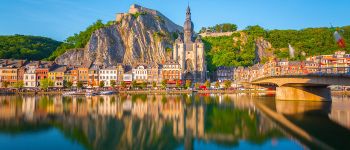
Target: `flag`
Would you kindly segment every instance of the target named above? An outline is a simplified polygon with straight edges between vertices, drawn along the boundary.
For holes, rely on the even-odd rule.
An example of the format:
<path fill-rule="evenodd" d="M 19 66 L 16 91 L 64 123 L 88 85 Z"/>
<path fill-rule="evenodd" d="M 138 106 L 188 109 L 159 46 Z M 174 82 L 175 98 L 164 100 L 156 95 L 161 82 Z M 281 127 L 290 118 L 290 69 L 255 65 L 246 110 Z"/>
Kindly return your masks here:
<path fill-rule="evenodd" d="M 334 35 L 335 40 L 337 43 L 339 47 L 344 48 L 346 47 L 345 42 L 343 38 L 339 33 L 338 31 L 335 31 L 333 35 Z"/>

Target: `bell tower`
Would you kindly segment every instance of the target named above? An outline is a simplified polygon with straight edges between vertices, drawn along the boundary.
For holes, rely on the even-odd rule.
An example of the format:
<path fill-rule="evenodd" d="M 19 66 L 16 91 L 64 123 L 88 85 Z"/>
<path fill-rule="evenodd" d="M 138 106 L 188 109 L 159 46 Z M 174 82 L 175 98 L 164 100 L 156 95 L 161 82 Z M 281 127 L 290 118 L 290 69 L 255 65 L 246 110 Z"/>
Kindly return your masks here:
<path fill-rule="evenodd" d="M 193 26 L 194 26 L 192 21 L 191 20 L 191 11 L 189 6 L 188 5 L 186 12 L 186 20 L 184 24 L 184 42 L 187 43 L 191 43 L 193 39 Z"/>

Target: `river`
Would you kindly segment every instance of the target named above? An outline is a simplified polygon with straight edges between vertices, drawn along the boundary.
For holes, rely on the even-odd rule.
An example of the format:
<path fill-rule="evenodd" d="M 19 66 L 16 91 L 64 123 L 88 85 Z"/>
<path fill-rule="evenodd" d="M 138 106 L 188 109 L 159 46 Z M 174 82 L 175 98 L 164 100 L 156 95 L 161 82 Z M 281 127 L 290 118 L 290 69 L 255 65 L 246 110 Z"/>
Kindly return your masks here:
<path fill-rule="evenodd" d="M 332 102 L 280 101 L 275 100 L 273 96 L 242 94 L 212 94 L 148 95 L 138 94 L 132 95 L 121 94 L 117 95 L 85 97 L 79 96 L 43 95 L 39 96 L 29 95 L 12 95 L 0 96 L 0 150 L 35 149 L 66 150 L 71 149 L 75 150 L 86 149 L 106 150 L 113 149 L 218 149 L 350 149 L 350 97 L 334 97 Z"/>

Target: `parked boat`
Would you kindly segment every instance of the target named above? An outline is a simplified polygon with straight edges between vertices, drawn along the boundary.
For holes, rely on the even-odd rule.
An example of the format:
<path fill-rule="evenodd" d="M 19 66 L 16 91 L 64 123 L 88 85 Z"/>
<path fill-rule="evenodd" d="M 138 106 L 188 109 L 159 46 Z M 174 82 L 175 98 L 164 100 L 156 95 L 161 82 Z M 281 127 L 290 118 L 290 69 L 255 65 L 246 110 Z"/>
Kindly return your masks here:
<path fill-rule="evenodd" d="M 65 92 L 61 95 L 65 96 L 76 95 L 77 95 L 77 92 L 75 91 L 70 91 L 69 92 Z"/>
<path fill-rule="evenodd" d="M 98 94 L 93 92 L 88 92 L 84 94 L 86 95 L 84 96 L 96 96 Z"/>
<path fill-rule="evenodd" d="M 93 90 L 86 90 L 85 96 L 95 96 L 99 94 Z"/>
<path fill-rule="evenodd" d="M 114 91 L 100 91 L 100 93 L 98 94 L 103 95 L 109 95 L 116 94 L 116 92 Z"/>

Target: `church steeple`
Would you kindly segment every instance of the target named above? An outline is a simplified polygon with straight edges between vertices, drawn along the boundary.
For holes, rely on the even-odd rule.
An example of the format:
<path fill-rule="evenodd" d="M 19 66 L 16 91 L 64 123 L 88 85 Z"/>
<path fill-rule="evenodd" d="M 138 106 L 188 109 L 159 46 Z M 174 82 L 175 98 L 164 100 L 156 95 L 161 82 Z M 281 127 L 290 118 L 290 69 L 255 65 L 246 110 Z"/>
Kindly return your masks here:
<path fill-rule="evenodd" d="M 191 13 L 189 5 L 188 5 L 186 13 L 186 20 L 191 20 Z"/>
<path fill-rule="evenodd" d="M 186 20 L 184 24 L 184 41 L 185 43 L 189 43 L 192 42 L 193 32 L 194 25 L 193 24 L 191 20 L 191 11 L 189 6 L 188 5 L 186 12 Z"/>

